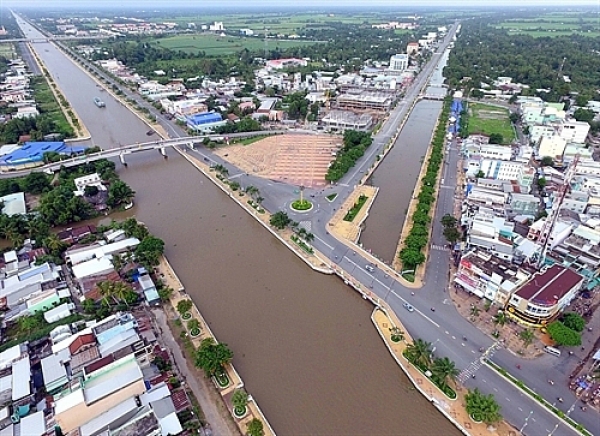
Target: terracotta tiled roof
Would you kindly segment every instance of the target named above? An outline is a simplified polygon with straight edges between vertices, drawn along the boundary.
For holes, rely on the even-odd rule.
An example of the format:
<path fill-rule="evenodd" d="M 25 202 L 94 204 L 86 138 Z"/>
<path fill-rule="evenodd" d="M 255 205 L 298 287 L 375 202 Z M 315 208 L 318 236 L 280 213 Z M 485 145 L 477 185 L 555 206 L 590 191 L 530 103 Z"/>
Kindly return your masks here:
<path fill-rule="evenodd" d="M 91 345 L 96 343 L 96 337 L 92 332 L 87 334 L 81 335 L 70 344 L 69 347 L 71 354 L 72 355 L 76 354 L 80 349 L 86 345 Z"/>

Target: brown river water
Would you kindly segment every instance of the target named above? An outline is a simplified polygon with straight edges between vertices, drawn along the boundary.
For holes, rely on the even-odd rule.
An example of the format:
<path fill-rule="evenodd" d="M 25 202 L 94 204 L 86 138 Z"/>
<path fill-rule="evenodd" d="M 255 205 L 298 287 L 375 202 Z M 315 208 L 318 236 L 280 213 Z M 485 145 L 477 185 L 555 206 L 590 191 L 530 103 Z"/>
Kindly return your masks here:
<path fill-rule="evenodd" d="M 134 213 L 151 231 L 166 242 L 166 253 L 177 273 L 219 340 L 228 343 L 235 355 L 233 363 L 244 380 L 247 390 L 257 401 L 278 435 L 458 435 L 459 431 L 416 391 L 392 358 L 370 321 L 372 306 L 338 279 L 312 271 L 243 210 L 175 152 L 169 151 L 170 159 L 164 160 L 155 152 L 128 158 L 129 167 L 119 169 L 120 176 L 137 192 Z M 37 43 L 36 48 L 65 94 L 94 137 L 95 143 L 115 147 L 135 141 L 143 141 L 148 128 L 124 108 L 106 96 L 107 108 L 103 111 L 93 105 L 92 98 L 99 93 L 94 82 L 49 44 Z"/>

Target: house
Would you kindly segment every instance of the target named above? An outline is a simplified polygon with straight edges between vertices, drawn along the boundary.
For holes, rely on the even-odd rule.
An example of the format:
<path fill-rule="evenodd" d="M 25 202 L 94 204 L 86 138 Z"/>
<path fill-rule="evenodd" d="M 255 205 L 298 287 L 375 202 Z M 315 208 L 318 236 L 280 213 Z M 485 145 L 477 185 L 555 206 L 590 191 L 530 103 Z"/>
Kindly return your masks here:
<path fill-rule="evenodd" d="M 25 196 L 24 192 L 17 192 L 19 193 L 10 194 L 0 197 L 0 202 L 2 205 L 2 213 L 9 216 L 19 215 L 23 215 L 27 213 L 26 203 Z"/>
<path fill-rule="evenodd" d="M 191 129 L 202 132 L 209 132 L 213 130 L 217 127 L 224 126 L 227 122 L 223 120 L 221 114 L 216 112 L 205 112 L 189 116 L 186 116 L 187 126 Z"/>
<path fill-rule="evenodd" d="M 510 317 L 524 324 L 540 327 L 545 325 L 554 319 L 569 305 L 583 285 L 584 279 L 581 275 L 568 268 L 558 265 L 553 265 L 532 277 L 524 284 L 512 293 L 505 293 L 504 297 L 507 301 L 506 306 Z"/>
<path fill-rule="evenodd" d="M 148 274 L 144 274 L 139 276 L 137 280 L 147 302 L 151 305 L 160 304 L 160 297 L 153 281 Z"/>
<path fill-rule="evenodd" d="M 139 245 L 140 241 L 136 238 L 133 237 L 107 244 L 96 243 L 85 247 L 74 248 L 68 249 L 65 253 L 65 259 L 68 264 L 73 265 L 95 258 L 100 258 L 104 256 L 118 254 L 134 249 Z"/>
<path fill-rule="evenodd" d="M 390 62 L 389 67 L 390 71 L 397 71 L 401 72 L 407 69 L 409 64 L 409 54 L 395 54 L 390 57 Z"/>
<path fill-rule="evenodd" d="M 419 46 L 418 42 L 411 42 L 407 44 L 407 49 L 406 51 L 408 55 L 418 54 L 419 50 Z"/>
<path fill-rule="evenodd" d="M 549 137 L 542 137 L 540 140 L 537 154 L 540 159 L 547 156 L 551 157 L 554 159 L 561 159 L 565 150 L 567 142 L 566 140 L 557 135 L 554 135 Z"/>
<path fill-rule="evenodd" d="M 68 348 L 56 354 L 52 354 L 42 359 L 41 360 L 41 365 L 44 382 L 45 391 L 50 394 L 55 393 L 64 387 L 68 383 L 69 379 L 65 363 L 67 363 L 70 358 L 70 354 Z"/>
<path fill-rule="evenodd" d="M 108 189 L 104 185 L 98 173 L 94 173 L 88 175 L 82 176 L 74 179 L 74 183 L 76 187 L 74 194 L 77 196 L 84 196 L 85 192 L 85 188 L 89 187 L 93 187 L 101 191 L 105 191 Z"/>
<path fill-rule="evenodd" d="M 485 298 L 491 302 L 495 302 L 497 294 L 500 288 L 509 293 L 527 281 L 532 276 L 532 270 L 524 266 L 517 266 L 512 263 L 499 258 L 486 251 L 476 249 L 464 255 L 461 260 L 454 278 L 454 283 L 460 286 L 465 290 L 481 298 Z"/>
<path fill-rule="evenodd" d="M 146 387 L 141 369 L 135 359 L 134 355 L 130 354 L 107 365 L 91 374 L 84 374 L 83 383 L 73 390 L 55 401 L 55 420 L 64 435 L 76 429 L 127 400 L 140 395 L 146 391 Z"/>
<path fill-rule="evenodd" d="M 75 305 L 72 303 L 64 303 L 60 305 L 53 308 L 49 310 L 44 313 L 44 318 L 49 324 L 53 323 L 70 316 L 75 309 Z"/>

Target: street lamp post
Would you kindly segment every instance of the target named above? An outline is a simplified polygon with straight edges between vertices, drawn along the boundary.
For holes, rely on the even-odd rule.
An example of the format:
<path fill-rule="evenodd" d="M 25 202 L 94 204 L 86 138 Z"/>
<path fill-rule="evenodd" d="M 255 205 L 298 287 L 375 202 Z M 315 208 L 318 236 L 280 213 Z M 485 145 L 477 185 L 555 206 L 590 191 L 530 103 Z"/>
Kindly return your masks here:
<path fill-rule="evenodd" d="M 559 423 L 557 423 L 553 429 L 549 434 L 548 436 L 552 436 L 559 426 Z"/>

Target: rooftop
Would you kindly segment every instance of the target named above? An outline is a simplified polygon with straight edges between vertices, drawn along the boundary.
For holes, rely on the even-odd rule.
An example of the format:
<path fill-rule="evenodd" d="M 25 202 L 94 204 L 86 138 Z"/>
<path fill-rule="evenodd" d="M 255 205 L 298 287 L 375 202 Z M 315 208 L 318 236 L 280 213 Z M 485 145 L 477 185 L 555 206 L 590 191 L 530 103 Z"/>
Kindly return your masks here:
<path fill-rule="evenodd" d="M 581 281 L 583 281 L 583 277 L 571 270 L 559 265 L 554 265 L 542 273 L 534 276 L 522 287 L 514 294 L 524 299 L 541 304 L 548 305 L 554 305 Z"/>
<path fill-rule="evenodd" d="M 55 152 L 61 154 L 77 154 L 81 153 L 86 149 L 83 147 L 67 147 L 64 142 L 26 142 L 22 147 L 4 156 L 0 160 L 0 165 L 19 165 L 42 162 L 44 153 L 51 152 Z"/>

